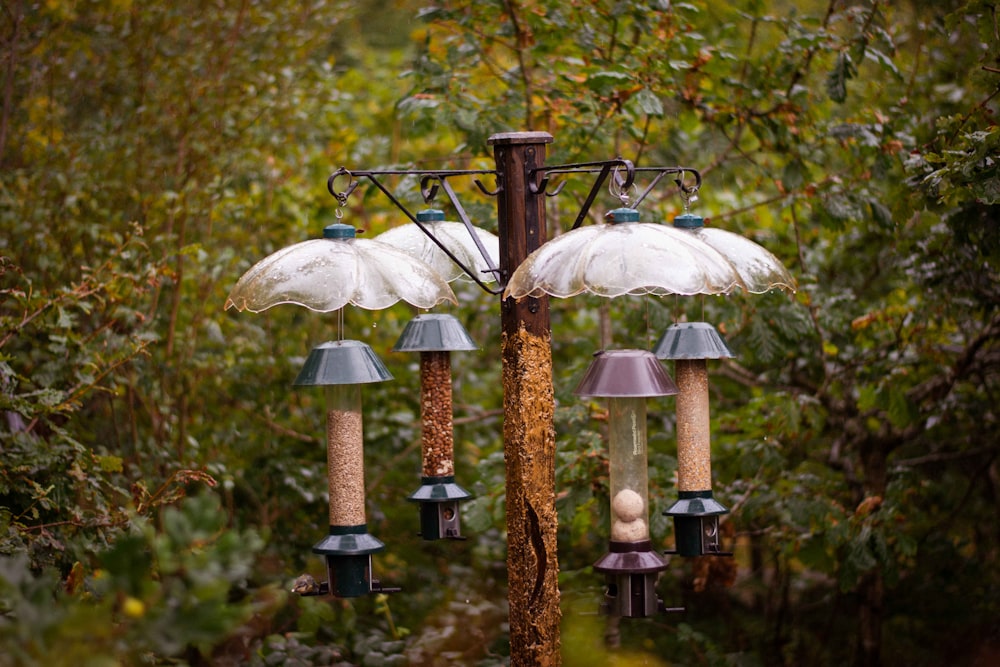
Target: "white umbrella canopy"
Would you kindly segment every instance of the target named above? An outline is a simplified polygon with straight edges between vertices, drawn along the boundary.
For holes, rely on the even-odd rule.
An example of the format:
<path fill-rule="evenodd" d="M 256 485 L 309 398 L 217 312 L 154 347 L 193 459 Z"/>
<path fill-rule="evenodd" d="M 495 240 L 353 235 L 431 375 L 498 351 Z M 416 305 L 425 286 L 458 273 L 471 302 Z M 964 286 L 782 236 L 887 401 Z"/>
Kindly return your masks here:
<path fill-rule="evenodd" d="M 259 261 L 240 278 L 229 295 L 224 307 L 259 312 L 280 304 L 295 304 L 320 312 L 335 311 L 349 304 L 371 310 L 386 308 L 402 300 L 416 307 L 428 309 L 446 300 L 457 305 L 457 299 L 445 279 L 427 264 L 399 249 L 376 240 L 354 238 L 354 227 L 337 223 L 325 229 L 324 234 L 327 238 L 304 241 L 282 249 Z"/>
<path fill-rule="evenodd" d="M 789 292 L 795 292 L 795 280 L 787 269 L 775 255 L 762 246 L 740 235 L 723 229 L 704 227 L 704 219 L 700 216 L 686 213 L 676 217 L 673 223 L 675 227 L 682 229 L 716 249 L 732 263 L 738 270 L 748 292 L 758 294 L 777 288 Z"/>
<path fill-rule="evenodd" d="M 738 234 L 718 228 L 702 228 L 689 232 L 717 250 L 735 266 L 746 286 L 748 292 L 756 294 L 764 293 L 776 288 L 789 292 L 795 292 L 795 280 L 776 256 L 762 246 Z"/>
<path fill-rule="evenodd" d="M 606 297 L 649 294 L 664 295 L 724 294 L 745 286 L 736 268 L 719 252 L 690 233 L 661 224 L 632 222 L 633 209 L 620 209 L 612 213 L 625 218 L 625 222 L 587 226 L 565 233 L 549 241 L 528 256 L 513 273 L 503 296 L 518 298 L 547 294 L 558 297 L 569 297 L 585 292 Z"/>
<path fill-rule="evenodd" d="M 459 266 L 415 223 L 408 223 L 389 230 L 375 237 L 375 240 L 394 246 L 427 263 L 449 282 L 462 278 L 472 281 Z M 442 212 L 441 217 L 420 214 L 439 211 L 417 213 L 418 219 L 455 257 L 459 261 L 479 276 L 482 282 L 494 282 L 496 278 L 464 224 L 460 222 L 444 221 Z M 499 266 L 499 237 L 485 230 L 473 226 L 473 230 L 492 261 L 494 269 Z"/>

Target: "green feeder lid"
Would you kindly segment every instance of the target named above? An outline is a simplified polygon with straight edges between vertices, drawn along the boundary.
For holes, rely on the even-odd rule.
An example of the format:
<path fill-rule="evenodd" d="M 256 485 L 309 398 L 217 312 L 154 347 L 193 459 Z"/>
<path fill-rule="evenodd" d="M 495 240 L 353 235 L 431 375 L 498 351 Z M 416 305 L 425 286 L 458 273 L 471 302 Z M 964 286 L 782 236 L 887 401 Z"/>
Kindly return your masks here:
<path fill-rule="evenodd" d="M 350 340 L 324 342 L 312 350 L 293 384 L 299 386 L 360 384 L 391 380 L 393 377 L 371 348 L 363 342 Z"/>
<path fill-rule="evenodd" d="M 385 547 L 384 543 L 368 533 L 366 524 L 355 526 L 330 526 L 330 534 L 313 546 L 312 551 L 317 554 L 342 556 L 347 555 L 363 555 L 382 551 Z"/>
<path fill-rule="evenodd" d="M 356 238 L 356 230 L 354 226 L 342 223 L 334 223 L 324 228 L 323 233 L 323 237 L 329 239 L 337 239 Z"/>
<path fill-rule="evenodd" d="M 613 224 L 639 221 L 639 214 L 638 210 L 631 208 L 623 207 L 608 212 L 605 217 Z"/>
<path fill-rule="evenodd" d="M 443 211 L 438 209 L 427 209 L 416 213 L 416 220 L 422 223 L 429 222 L 438 222 L 445 221 L 445 215 Z"/>
<path fill-rule="evenodd" d="M 447 351 L 477 350 L 478 348 L 458 319 L 449 314 L 423 314 L 415 317 L 408 322 L 392 350 L 398 352 Z"/>
<path fill-rule="evenodd" d="M 675 217 L 672 224 L 676 227 L 687 229 L 695 229 L 704 227 L 704 217 L 688 213 L 684 213 Z"/>
<path fill-rule="evenodd" d="M 662 513 L 668 516 L 705 516 L 727 514 L 729 510 L 714 499 L 712 491 L 679 491 L 679 499 L 669 508 Z"/>
<path fill-rule="evenodd" d="M 443 502 L 455 500 L 462 500 L 472 498 L 472 494 L 454 482 L 454 476 L 443 476 L 439 477 L 421 477 L 422 485 L 406 499 L 413 501 L 426 502 Z"/>
<path fill-rule="evenodd" d="M 653 354 L 649 351 L 629 349 L 630 350 L 606 350 L 595 352 L 594 359 L 574 393 L 583 397 L 648 397 L 674 395 L 680 391 Z"/>
<path fill-rule="evenodd" d="M 689 323 L 676 323 L 670 326 L 653 348 L 653 352 L 658 359 L 709 359 L 730 358 L 734 356 L 721 336 L 711 324 L 704 322 L 691 322 Z"/>

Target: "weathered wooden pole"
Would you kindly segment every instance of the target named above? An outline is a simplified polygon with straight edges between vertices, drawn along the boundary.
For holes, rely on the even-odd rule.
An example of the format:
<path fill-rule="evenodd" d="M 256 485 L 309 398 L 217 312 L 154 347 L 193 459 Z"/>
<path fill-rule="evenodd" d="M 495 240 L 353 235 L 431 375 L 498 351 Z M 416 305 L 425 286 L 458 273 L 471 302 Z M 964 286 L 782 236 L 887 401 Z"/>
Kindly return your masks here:
<path fill-rule="evenodd" d="M 547 667 L 560 665 L 560 598 L 558 586 L 557 515 L 555 504 L 555 442 L 550 323 L 548 297 L 527 297 L 518 302 L 509 297 L 501 303 L 502 337 L 501 346 L 504 401 L 503 431 L 506 473 L 506 522 L 508 534 L 508 599 L 512 667 Z M 500 271 L 505 281 L 523 260 L 547 240 L 543 194 L 533 194 L 528 187 L 526 170 L 544 165 L 546 143 L 552 143 L 552 136 L 544 131 L 495 134 L 488 140 L 494 151 L 500 189 L 498 200 L 498 234 L 500 241 Z"/>

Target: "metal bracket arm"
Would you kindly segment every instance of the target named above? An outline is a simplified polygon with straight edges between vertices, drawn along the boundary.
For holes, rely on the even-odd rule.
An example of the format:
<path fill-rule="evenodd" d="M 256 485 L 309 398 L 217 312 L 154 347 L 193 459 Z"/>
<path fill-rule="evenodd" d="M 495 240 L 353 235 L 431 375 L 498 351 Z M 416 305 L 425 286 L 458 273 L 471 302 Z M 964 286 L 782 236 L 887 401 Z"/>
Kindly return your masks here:
<path fill-rule="evenodd" d="M 615 187 L 623 193 L 633 186 L 637 173 L 651 173 L 656 174 L 639 197 L 628 204 L 634 208 L 640 204 L 665 175 L 672 174 L 678 175 L 675 181 L 684 196 L 688 197 L 700 189 L 702 181 L 700 172 L 696 169 L 682 166 L 658 167 L 635 167 L 631 161 L 620 157 L 608 161 L 546 166 L 529 170 L 528 175 L 529 186 L 533 194 L 548 194 L 553 197 L 560 192 L 564 184 L 560 184 L 553 193 L 546 193 L 551 176 L 556 174 L 593 173 L 598 174 L 585 202 L 572 226 L 573 230 L 582 225 L 592 205 L 609 174 L 614 170 L 615 174 Z M 684 176 L 688 172 L 695 177 L 695 184 L 687 187 L 684 183 Z M 625 169 L 624 178 L 617 173 L 619 169 Z"/>
<path fill-rule="evenodd" d="M 500 271 L 482 243 L 457 195 L 447 179 L 451 177 L 489 174 L 496 175 L 496 171 L 486 170 L 351 170 L 341 167 L 329 177 L 327 187 L 332 196 L 343 205 L 359 183 L 354 177 L 367 178 L 439 248 L 472 280 L 488 293 L 501 294 L 505 286 L 500 279 Z M 486 271 L 493 274 L 500 285 L 499 289 L 491 288 L 471 269 L 462 262 L 438 239 L 434 235 L 430 229 L 423 223 L 379 180 L 379 176 L 421 176 L 420 190 L 424 203 L 430 203 L 437 194 L 439 186 L 445 192 L 485 263 L 487 267 Z M 339 176 L 346 176 L 350 179 L 344 191 L 336 191 L 335 182 Z M 475 184 L 484 194 L 495 196 L 500 190 L 488 191 L 479 179 L 474 179 Z"/>
<path fill-rule="evenodd" d="M 501 294 L 506 286 L 503 276 L 476 233 L 470 219 L 448 179 L 452 177 L 462 177 L 488 175 L 499 177 L 497 170 L 350 170 L 340 167 L 328 178 L 327 189 L 342 207 L 359 184 L 358 178 L 367 178 L 471 279 L 487 292 L 496 295 Z M 693 168 L 680 166 L 636 168 L 630 160 L 619 157 L 611 160 L 527 168 L 526 177 L 530 192 L 536 195 L 557 196 L 566 183 L 562 183 L 547 193 L 552 176 L 562 174 L 593 173 L 597 175 L 588 195 L 572 226 L 574 230 L 581 226 L 609 175 L 615 179 L 613 185 L 624 203 L 635 209 L 666 175 L 677 175 L 674 180 L 686 202 L 701 189 L 702 179 L 700 172 Z M 486 272 L 492 273 L 500 287 L 495 289 L 486 284 L 475 272 L 460 261 L 388 188 L 379 178 L 388 176 L 420 176 L 420 193 L 425 203 L 431 203 L 440 189 L 444 191 L 477 248 L 487 267 Z M 649 184 L 636 199 L 630 200 L 623 194 L 634 186 L 637 173 L 650 173 L 654 175 Z M 496 196 L 503 190 L 500 181 L 495 190 L 488 190 L 478 178 L 473 178 L 475 184 L 486 196 Z M 343 175 L 349 179 L 344 190 L 336 190 L 335 180 Z M 685 185 L 685 174 L 694 175 L 694 185 Z"/>

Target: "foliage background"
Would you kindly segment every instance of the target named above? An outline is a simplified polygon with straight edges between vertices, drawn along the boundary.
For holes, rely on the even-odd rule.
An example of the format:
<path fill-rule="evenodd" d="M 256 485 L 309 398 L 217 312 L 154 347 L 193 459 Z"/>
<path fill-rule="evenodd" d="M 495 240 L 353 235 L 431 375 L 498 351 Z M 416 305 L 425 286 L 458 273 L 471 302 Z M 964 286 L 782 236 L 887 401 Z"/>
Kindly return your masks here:
<path fill-rule="evenodd" d="M 559 451 L 560 545 L 565 664 L 986 664 L 1000 649 L 997 421 L 1000 314 L 996 99 L 1000 77 L 997 10 L 985 2 L 635 2 L 317 0 L 293 6 L 266 0 L 220 3 L 10 2 L 0 12 L 0 413 L 0 664 L 503 664 L 507 652 L 497 302 L 472 288 L 461 288 L 457 314 L 483 348 L 455 363 L 457 475 L 478 497 L 464 506 L 465 542 L 425 543 L 415 536 L 416 511 L 404 498 L 418 485 L 419 443 L 416 360 L 390 351 L 412 310 L 347 311 L 344 332 L 371 343 L 397 379 L 364 391 L 369 527 L 389 548 L 374 559 L 379 578 L 405 587 L 402 595 L 349 601 L 300 599 L 286 592 L 297 573 L 322 569 L 310 546 L 327 531 L 321 399 L 289 388 L 309 348 L 336 335 L 336 318 L 283 307 L 256 316 L 222 311 L 228 289 L 255 260 L 294 241 L 314 237 L 336 214 L 324 180 L 337 167 L 491 167 L 486 137 L 498 131 L 547 130 L 554 135 L 549 164 L 624 156 L 641 164 L 685 164 L 701 169 L 706 181 L 695 211 L 770 248 L 800 281 L 796 296 L 553 301 Z M 708 319 L 724 332 L 739 358 L 712 366 L 715 495 L 733 510 L 724 524 L 737 558 L 675 561 L 659 583 L 663 598 L 687 613 L 616 625 L 594 615 L 602 584 L 588 567 L 604 551 L 608 518 L 601 407 L 571 394 L 594 349 L 651 345 L 670 321 Z M 660 508 L 675 496 L 671 403 L 650 404 L 651 486 Z M 366 191 L 350 199 L 344 219 L 374 235 L 400 220 L 382 196 Z M 552 229 L 568 227 L 590 184 L 572 181 L 547 209 Z M 680 213 L 677 195 L 666 185 L 643 208 L 648 221 Z M 462 197 L 479 225 L 495 228 L 494 202 L 469 190 Z M 672 544 L 670 523 L 653 511 L 653 529 L 665 549 Z M 400 182 L 398 195 L 418 206 L 415 183 Z"/>

